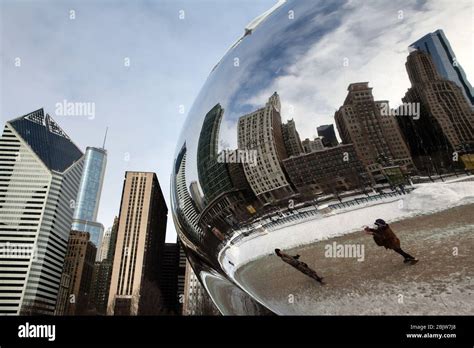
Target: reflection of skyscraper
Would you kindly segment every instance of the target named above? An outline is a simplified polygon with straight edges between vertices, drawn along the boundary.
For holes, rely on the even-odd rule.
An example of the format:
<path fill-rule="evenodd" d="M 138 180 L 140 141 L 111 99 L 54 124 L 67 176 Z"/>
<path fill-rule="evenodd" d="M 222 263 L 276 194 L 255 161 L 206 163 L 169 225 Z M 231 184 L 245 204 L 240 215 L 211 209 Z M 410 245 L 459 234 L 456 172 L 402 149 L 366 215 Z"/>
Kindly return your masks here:
<path fill-rule="evenodd" d="M 166 229 L 167 215 L 168 210 L 159 184 L 155 173 L 145 172 L 126 172 L 122 196 L 119 220 L 119 226 L 116 245 L 108 304 L 108 314 L 123 315 L 135 315 L 157 309 L 159 303 L 154 303 L 159 292 L 158 280 L 159 270 L 161 266 Z"/>
<path fill-rule="evenodd" d="M 357 189 L 365 186 L 366 171 L 356 155 L 354 148 L 351 143 L 346 145 L 340 145 L 288 158 L 283 161 L 286 170 L 292 182 L 300 193 L 311 197 L 318 194 L 328 194 L 337 192 Z"/>
<path fill-rule="evenodd" d="M 216 104 L 206 115 L 201 130 L 198 143 L 197 155 L 198 177 L 204 196 L 206 202 L 210 202 L 221 193 L 232 189 L 232 187 L 227 169 L 226 163 L 218 162 L 218 148 L 219 130 L 224 112 L 220 104 Z"/>
<path fill-rule="evenodd" d="M 407 103 L 420 103 L 420 118 L 416 120 L 406 117 L 398 119 L 400 124 L 414 156 L 431 156 L 438 157 L 437 161 L 443 162 L 442 157 L 445 157 L 444 162 L 449 163 L 452 157 L 452 151 L 467 151 L 474 148 L 474 113 L 458 87 L 454 82 L 442 78 L 435 67 L 431 56 L 423 51 L 413 51 L 407 58 L 406 67 L 412 86 L 405 95 L 403 101 Z M 431 161 L 427 160 L 416 164 L 423 167 Z"/>
<path fill-rule="evenodd" d="M 390 116 L 382 116 L 380 108 L 374 100 L 372 93 L 372 88 L 368 87 L 368 82 L 351 83 L 348 88 L 349 92 L 343 104 L 335 114 L 336 124 L 341 138 L 344 144 L 352 143 L 356 151 L 358 157 L 367 169 L 367 171 L 373 175 L 375 180 L 384 180 L 383 167 L 397 165 L 408 170 L 412 167 L 412 162 L 408 148 L 402 136 L 398 125 L 394 117 Z"/>
<path fill-rule="evenodd" d="M 0 314 L 53 314 L 59 290 L 62 270 L 73 214 L 71 203 L 76 197 L 79 186 L 83 163 L 81 151 L 48 114 L 41 109 L 6 123 L 0 141 L 0 246 L 4 255 L 0 257 L 0 263 L 9 267 L 0 267 L 0 283 L 3 289 L 0 293 Z"/>
<path fill-rule="evenodd" d="M 338 144 L 338 140 L 337 140 L 333 124 L 330 124 L 326 125 L 322 125 L 317 127 L 317 132 L 319 137 L 322 137 L 322 141 L 324 146 L 326 147 L 337 146 Z"/>
<path fill-rule="evenodd" d="M 190 189 L 190 194 L 196 207 L 199 212 L 203 210 L 204 209 L 204 205 L 203 198 L 199 190 L 199 186 L 197 182 L 193 180 L 190 184 L 189 191 Z"/>
<path fill-rule="evenodd" d="M 282 123 L 282 131 L 283 139 L 288 156 L 296 156 L 304 152 L 298 132 L 297 132 L 294 120 L 288 120 L 287 123 Z"/>
<path fill-rule="evenodd" d="M 186 144 L 184 144 L 176 159 L 175 166 L 175 177 L 174 175 L 176 191 L 175 203 L 178 213 L 177 215 L 180 220 L 179 223 L 185 226 L 187 231 L 194 232 L 196 240 L 202 241 L 203 237 L 203 231 L 198 224 L 198 216 L 199 214 L 195 205 L 188 191 L 186 183 L 186 159 L 187 155 Z"/>
<path fill-rule="evenodd" d="M 265 203 L 271 203 L 286 198 L 294 193 L 286 177 L 280 162 L 287 157 L 281 129 L 280 103 L 278 94 L 275 92 L 264 107 L 239 118 L 238 127 L 238 148 L 242 150 L 253 151 L 257 151 L 257 157 L 256 164 L 247 163 L 243 163 L 245 175 L 255 195 Z"/>
<path fill-rule="evenodd" d="M 107 154 L 105 149 L 92 147 L 87 147 L 84 159 L 84 167 L 79 190 L 76 201 L 76 207 L 74 213 L 74 217 L 71 229 L 77 231 L 90 232 L 90 241 L 97 247 L 99 247 L 99 241 L 103 232 L 103 224 L 96 222 L 106 164 Z"/>
<path fill-rule="evenodd" d="M 304 149 L 304 153 L 310 153 L 316 151 L 318 151 L 324 149 L 324 144 L 323 146 L 322 138 L 318 137 L 317 137 L 313 139 L 315 140 L 311 140 L 308 138 L 307 137 L 304 141 L 303 139 L 302 145 Z"/>
<path fill-rule="evenodd" d="M 474 105 L 474 91 L 471 85 L 467 79 L 465 73 L 460 64 L 457 60 L 448 40 L 442 30 L 436 30 L 435 32 L 427 34 L 409 46 L 410 48 L 422 51 L 430 55 L 432 59 L 432 63 L 441 77 L 455 83 L 461 89 L 464 96 L 472 108 Z"/>

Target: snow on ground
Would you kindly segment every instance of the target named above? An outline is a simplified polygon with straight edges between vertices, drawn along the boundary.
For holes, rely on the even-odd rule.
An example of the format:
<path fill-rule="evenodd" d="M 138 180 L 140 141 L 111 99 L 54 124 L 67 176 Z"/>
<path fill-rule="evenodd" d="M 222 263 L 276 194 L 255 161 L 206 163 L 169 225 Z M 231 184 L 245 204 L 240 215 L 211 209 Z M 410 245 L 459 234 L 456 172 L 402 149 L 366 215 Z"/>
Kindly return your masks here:
<path fill-rule="evenodd" d="M 332 258 L 325 255 L 325 242 L 307 245 L 290 251 L 301 255 L 301 259 L 326 279 L 326 286 L 321 286 L 312 279 L 290 267 L 273 255 L 260 258 L 244 265 L 236 271 L 234 280 L 254 298 L 275 313 L 281 315 L 467 315 L 474 312 L 474 260 L 472 256 L 474 249 L 474 217 L 472 213 L 474 205 L 470 204 L 435 213 L 393 223 L 394 228 L 401 240 L 403 247 L 421 260 L 415 265 L 404 265 L 401 257 L 393 252 L 377 246 L 370 237 L 361 233 L 352 233 L 337 238 L 338 244 L 365 245 L 365 260 L 359 263 L 355 258 Z M 453 254 L 454 246 L 457 252 Z"/>
<path fill-rule="evenodd" d="M 389 223 L 415 216 L 431 214 L 457 206 L 474 203 L 474 183 L 471 177 L 465 177 L 443 182 L 416 184 L 414 190 L 408 194 L 395 199 L 367 203 L 356 207 L 334 210 L 320 218 L 284 226 L 280 229 L 263 234 L 256 238 L 243 239 L 238 244 L 225 246 L 220 252 L 219 259 L 221 265 L 228 275 L 232 277 L 236 269 L 245 264 L 260 257 L 273 253 L 275 248 L 287 249 L 362 230 L 364 226 L 371 226 L 377 218 L 382 218 Z"/>

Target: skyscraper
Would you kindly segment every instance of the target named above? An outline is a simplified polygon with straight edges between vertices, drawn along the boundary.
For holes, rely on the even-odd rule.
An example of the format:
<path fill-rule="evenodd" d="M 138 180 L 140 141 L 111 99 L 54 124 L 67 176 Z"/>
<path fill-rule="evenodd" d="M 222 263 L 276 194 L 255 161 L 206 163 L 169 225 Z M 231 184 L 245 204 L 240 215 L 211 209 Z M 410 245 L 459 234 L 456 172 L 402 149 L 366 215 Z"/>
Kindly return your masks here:
<path fill-rule="evenodd" d="M 70 285 L 61 289 L 67 293 L 64 295 L 60 294 L 61 301 L 58 300 L 56 307 L 56 315 L 68 315 L 83 314 L 87 307 L 89 294 L 91 289 L 92 279 L 94 268 L 94 264 L 97 250 L 94 244 L 89 240 L 90 236 L 88 232 L 75 231 L 71 231 L 68 243 L 67 252 L 65 258 L 63 270 L 63 276 L 70 279 Z"/>
<path fill-rule="evenodd" d="M 335 114 L 336 124 L 343 144 L 353 144 L 358 157 L 375 181 L 386 181 L 383 167 L 399 166 L 406 172 L 413 170 L 413 165 L 409 150 L 403 138 L 395 117 L 391 116 L 382 116 L 381 109 L 379 104 L 388 102 L 375 102 L 372 93 L 372 88 L 368 87 L 368 82 L 351 83 L 348 88 L 348 93 L 344 103 Z"/>
<path fill-rule="evenodd" d="M 163 305 L 166 310 L 174 313 L 178 313 L 178 278 L 179 256 L 179 245 L 176 243 L 165 243 L 163 251 L 164 255 L 159 277 L 161 294 Z"/>
<path fill-rule="evenodd" d="M 326 147 L 338 146 L 338 140 L 337 140 L 333 124 L 329 124 L 327 125 L 322 125 L 317 127 L 317 130 L 318 136 L 322 138 L 323 145 Z"/>
<path fill-rule="evenodd" d="M 118 230 L 118 217 L 115 217 L 113 225 L 110 229 L 110 236 L 107 232 L 101 243 L 101 260 L 95 263 L 91 290 L 89 298 L 89 303 L 88 305 L 91 310 L 95 310 L 99 314 L 106 314 L 112 271 L 116 243 Z"/>
<path fill-rule="evenodd" d="M 474 112 L 456 84 L 440 75 L 436 69 L 431 55 L 420 50 L 411 52 L 407 58 L 406 67 L 412 86 L 408 90 L 402 100 L 406 103 L 420 103 L 420 117 L 416 120 L 404 117 L 399 119 L 399 123 L 410 146 L 412 154 L 416 159 L 417 166 L 421 169 L 430 170 L 433 160 L 440 166 L 448 166 L 452 164 L 453 152 L 468 153 L 474 151 Z"/>
<path fill-rule="evenodd" d="M 178 275 L 178 285 L 177 289 L 178 297 L 178 308 L 179 314 L 182 314 L 184 301 L 185 276 L 187 259 L 182 244 L 178 240 L 179 248 L 179 252 Z"/>
<path fill-rule="evenodd" d="M 83 154 L 54 120 L 41 109 L 6 123 L 0 141 L 0 248 L 2 252 L 0 263 L 9 266 L 0 268 L 0 314 L 53 314 L 59 290 L 63 265 L 73 214 L 71 203 L 76 199 L 81 177 L 83 161 Z"/>
<path fill-rule="evenodd" d="M 304 152 L 299 135 L 296 129 L 295 123 L 293 119 L 287 121 L 287 123 L 282 123 L 282 131 L 283 139 L 288 156 L 296 156 L 301 154 Z"/>
<path fill-rule="evenodd" d="M 243 116 L 239 118 L 238 127 L 238 146 L 239 150 L 256 151 L 257 155 L 255 164 L 249 163 L 243 163 L 244 172 L 248 182 L 257 197 L 264 203 L 273 203 L 286 198 L 290 196 L 294 193 L 286 176 L 282 167 L 281 161 L 288 157 L 284 143 L 281 126 L 280 105 L 279 95 L 275 92 L 269 99 L 265 106 L 249 114 Z"/>
<path fill-rule="evenodd" d="M 165 239 L 167 216 L 168 210 L 156 174 L 149 172 L 129 172 L 125 174 L 119 218 L 119 224 L 107 310 L 109 314 L 122 315 L 155 314 L 160 307 L 159 298 L 159 270 L 162 264 L 163 250 Z"/>
<path fill-rule="evenodd" d="M 107 156 L 106 150 L 101 148 L 87 147 L 84 159 L 84 167 L 79 190 L 76 201 L 76 207 L 74 213 L 74 217 L 71 230 L 89 232 L 91 241 L 96 247 L 100 247 L 99 242 L 103 232 L 103 225 L 96 221 L 99 205 L 105 171 Z"/>
<path fill-rule="evenodd" d="M 105 232 L 101 240 L 100 246 L 97 253 L 97 261 L 100 262 L 106 259 L 109 251 L 111 235 L 112 233 L 112 226 L 105 231 Z"/>
<path fill-rule="evenodd" d="M 473 88 L 467 79 L 466 75 L 460 64 L 457 60 L 448 40 L 444 34 L 443 30 L 439 29 L 432 33 L 427 34 L 409 46 L 410 50 L 420 50 L 430 55 L 432 59 L 432 63 L 436 69 L 441 78 L 452 81 L 461 89 L 463 94 L 472 109 L 474 106 L 474 92 Z"/>

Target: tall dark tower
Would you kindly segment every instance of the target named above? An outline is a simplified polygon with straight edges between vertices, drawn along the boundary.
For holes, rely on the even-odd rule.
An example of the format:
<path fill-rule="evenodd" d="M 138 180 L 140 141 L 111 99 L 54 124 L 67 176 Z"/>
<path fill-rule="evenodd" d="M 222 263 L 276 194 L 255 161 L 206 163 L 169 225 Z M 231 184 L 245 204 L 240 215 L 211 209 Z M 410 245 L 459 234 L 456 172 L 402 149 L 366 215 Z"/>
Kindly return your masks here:
<path fill-rule="evenodd" d="M 123 189 L 119 219 L 119 225 L 117 237 L 108 303 L 108 314 L 120 315 L 159 314 L 153 311 L 160 308 L 159 297 L 159 272 L 162 266 L 164 251 L 167 217 L 168 210 L 156 174 L 149 172 L 126 172 Z"/>
<path fill-rule="evenodd" d="M 432 162 L 438 166 L 444 167 L 452 165 L 453 152 L 468 153 L 474 149 L 474 113 L 459 87 L 454 82 L 442 77 L 438 72 L 430 54 L 423 51 L 419 50 L 410 53 L 407 59 L 406 68 L 412 85 L 406 93 L 403 99 L 403 103 L 420 103 L 420 117 L 417 121 L 409 117 L 399 117 L 398 121 L 411 150 L 412 156 L 416 157 L 416 165 L 422 170 L 431 170 Z"/>
<path fill-rule="evenodd" d="M 198 175 L 200 185 L 204 194 L 204 200 L 208 203 L 221 193 L 232 189 L 232 186 L 226 163 L 220 163 L 218 160 L 218 148 L 219 130 L 224 112 L 220 104 L 216 104 L 206 115 L 203 124 L 199 137 L 197 153 Z"/>
<path fill-rule="evenodd" d="M 317 132 L 319 137 L 322 137 L 322 141 L 324 146 L 326 147 L 330 147 L 337 146 L 338 144 L 338 140 L 337 140 L 333 124 L 329 124 L 327 125 L 322 125 L 317 127 Z"/>
<path fill-rule="evenodd" d="M 454 82 L 461 90 L 464 96 L 472 108 L 474 108 L 474 92 L 473 88 L 467 79 L 466 75 L 460 64 L 457 60 L 454 52 L 451 47 L 449 42 L 442 29 L 426 35 L 421 38 L 409 46 L 410 49 L 425 52 L 431 56 L 433 65 L 441 78 Z"/>

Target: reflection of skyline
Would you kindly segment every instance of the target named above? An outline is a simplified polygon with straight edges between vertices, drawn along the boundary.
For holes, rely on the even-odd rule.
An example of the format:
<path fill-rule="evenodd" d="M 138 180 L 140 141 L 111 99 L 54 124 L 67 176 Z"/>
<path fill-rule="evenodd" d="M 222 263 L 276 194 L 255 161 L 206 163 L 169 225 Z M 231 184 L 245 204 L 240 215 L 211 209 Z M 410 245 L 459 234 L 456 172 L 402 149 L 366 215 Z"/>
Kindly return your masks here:
<path fill-rule="evenodd" d="M 407 45 L 438 27 L 443 27 L 452 40 L 451 45 L 454 49 L 468 76 L 473 70 L 471 55 L 466 37 L 459 34 L 466 30 L 467 17 L 463 11 L 470 8 L 470 4 L 462 1 L 450 5 L 441 2 L 416 4 L 409 1 L 383 4 L 353 1 L 350 5 L 346 2 L 333 3 L 319 2 L 308 8 L 303 2 L 289 2 L 285 7 L 291 7 L 298 14 L 292 22 L 287 19 L 287 11 L 283 8 L 277 11 L 225 56 L 209 77 L 189 114 L 190 123 L 185 130 L 180 141 L 188 143 L 188 149 L 194 153 L 197 145 L 191 133 L 201 125 L 205 114 L 219 102 L 227 112 L 221 123 L 220 136 L 232 148 L 237 148 L 236 128 L 239 117 L 264 105 L 269 95 L 276 91 L 282 96 L 282 120 L 295 119 L 301 138 L 313 138 L 316 134 L 315 121 L 321 124 L 332 124 L 334 111 L 342 104 L 348 84 L 354 81 L 369 81 L 374 89 L 376 99 L 387 99 L 395 108 L 410 84 L 404 68 L 407 52 Z M 189 182 L 198 178 L 195 154 L 188 156 L 190 163 L 187 175 Z M 405 16 L 403 20 L 398 19 L 399 5 L 403 5 Z M 234 67 L 234 57 L 240 57 L 240 66 Z M 316 24 L 308 27 L 301 23 L 309 20 Z M 457 13 L 457 23 L 450 20 L 449 16 Z M 344 60 L 349 57 L 349 65 L 344 67 Z M 357 19 L 362 17 L 368 19 L 362 23 Z M 270 35 L 279 40 L 267 40 Z"/>
<path fill-rule="evenodd" d="M 326 194 L 337 196 L 346 191 L 358 194 L 381 188 L 391 188 L 408 183 L 407 177 L 418 173 L 445 172 L 463 168 L 461 165 L 443 162 L 444 156 L 436 156 L 440 151 L 446 153 L 447 148 L 433 148 L 423 155 L 430 156 L 431 167 L 425 167 L 410 139 L 410 129 L 401 118 L 415 116 L 399 114 L 399 118 L 384 114 L 382 110 L 389 107 L 388 100 L 375 100 L 369 82 L 354 82 L 349 84 L 345 101 L 333 115 L 342 144 L 338 142 L 333 124 L 315 124 L 319 137 L 301 141 L 295 120 L 282 123 L 280 96 L 274 91 L 264 106 L 239 117 L 237 134 L 238 150 L 224 149 L 220 151 L 256 151 L 256 163 L 223 163 L 218 160 L 220 131 L 225 112 L 219 103 L 206 113 L 198 141 L 197 155 L 199 183 L 204 195 L 202 200 L 195 180 L 190 185 L 195 206 L 203 206 L 199 210 L 198 223 L 202 229 L 208 230 L 218 226 L 218 233 L 224 232 L 231 226 L 236 226 L 256 213 L 261 214 L 271 206 L 285 206 L 290 198 L 300 202 Z M 439 94 L 436 102 L 429 98 L 425 100 L 415 98 L 410 102 L 422 104 L 421 114 L 412 120 L 412 128 L 418 129 L 416 141 L 422 143 L 423 127 L 437 129 L 438 135 L 432 132 L 425 135 L 437 138 L 464 136 L 464 153 L 469 153 L 469 144 L 474 137 L 472 130 L 472 115 L 466 107 L 466 101 L 457 87 L 448 91 L 451 95 Z M 413 52 L 407 58 L 406 68 L 414 89 L 418 83 L 419 95 L 439 81 L 444 86 L 456 86 L 453 82 L 444 79 L 412 58 Z M 245 195 L 235 185 L 235 180 L 239 173 L 254 196 Z M 455 111 L 451 112 L 439 106 L 447 102 Z M 416 121 L 421 116 L 426 120 L 421 129 Z M 232 167 L 241 167 L 240 171 L 230 175 Z M 420 87 L 417 76 L 425 76 Z M 254 209 L 261 204 L 265 209 L 259 211 Z"/>

